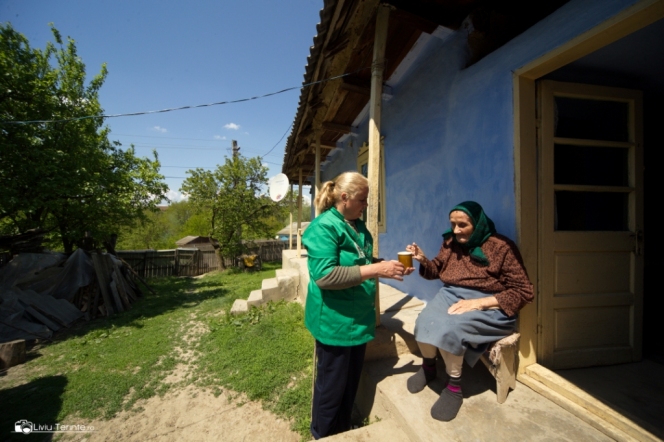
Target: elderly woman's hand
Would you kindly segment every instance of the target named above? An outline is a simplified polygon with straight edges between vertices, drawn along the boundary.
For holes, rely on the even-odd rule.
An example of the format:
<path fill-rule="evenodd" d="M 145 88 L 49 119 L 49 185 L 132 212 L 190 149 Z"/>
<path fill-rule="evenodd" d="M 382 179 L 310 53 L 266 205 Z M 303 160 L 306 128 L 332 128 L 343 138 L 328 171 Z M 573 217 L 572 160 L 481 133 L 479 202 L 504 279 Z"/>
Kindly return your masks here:
<path fill-rule="evenodd" d="M 406 246 L 406 250 L 412 253 L 413 257 L 416 261 L 421 262 L 426 259 L 426 257 L 423 252 L 416 243 L 412 243 L 412 245 L 408 245 Z"/>
<path fill-rule="evenodd" d="M 448 314 L 460 314 L 476 310 L 484 310 L 498 307 L 499 304 L 495 296 L 490 296 L 488 297 L 464 300 L 459 301 L 448 308 Z"/>

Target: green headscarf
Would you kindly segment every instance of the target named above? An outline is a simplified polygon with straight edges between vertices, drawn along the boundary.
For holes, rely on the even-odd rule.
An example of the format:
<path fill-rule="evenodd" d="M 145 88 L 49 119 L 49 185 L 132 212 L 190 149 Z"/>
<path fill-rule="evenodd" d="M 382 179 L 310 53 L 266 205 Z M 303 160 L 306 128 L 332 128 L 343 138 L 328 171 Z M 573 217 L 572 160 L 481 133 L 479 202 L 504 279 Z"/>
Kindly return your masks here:
<path fill-rule="evenodd" d="M 484 265 L 489 265 L 489 261 L 482 251 L 481 246 L 491 235 L 496 233 L 495 225 L 491 219 L 485 214 L 481 205 L 473 201 L 466 201 L 457 205 L 449 212 L 450 214 L 454 211 L 461 211 L 467 214 L 470 218 L 474 227 L 474 230 L 468 242 L 464 244 L 458 243 L 462 246 L 468 248 L 471 258 Z M 452 228 L 442 234 L 446 241 L 450 236 L 454 236 Z"/>

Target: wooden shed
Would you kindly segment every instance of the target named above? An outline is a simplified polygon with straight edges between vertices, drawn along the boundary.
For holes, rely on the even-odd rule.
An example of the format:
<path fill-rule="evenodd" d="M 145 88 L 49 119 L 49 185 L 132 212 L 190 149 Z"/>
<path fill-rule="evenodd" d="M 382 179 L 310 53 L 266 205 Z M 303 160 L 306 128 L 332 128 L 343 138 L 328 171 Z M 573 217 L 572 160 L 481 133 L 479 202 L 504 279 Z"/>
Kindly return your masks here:
<path fill-rule="evenodd" d="M 176 248 L 195 248 L 201 250 L 214 250 L 214 241 L 211 237 L 195 236 L 187 236 L 177 241 L 176 242 Z"/>

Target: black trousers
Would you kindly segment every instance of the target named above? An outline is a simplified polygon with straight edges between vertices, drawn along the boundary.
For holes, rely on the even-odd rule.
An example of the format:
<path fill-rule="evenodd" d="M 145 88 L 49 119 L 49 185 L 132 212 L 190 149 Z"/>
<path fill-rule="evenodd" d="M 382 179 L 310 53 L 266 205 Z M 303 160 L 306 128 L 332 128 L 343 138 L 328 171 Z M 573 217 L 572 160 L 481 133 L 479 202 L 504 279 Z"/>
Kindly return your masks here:
<path fill-rule="evenodd" d="M 366 344 L 348 347 L 326 345 L 316 340 L 317 371 L 314 387 L 311 424 L 310 429 L 313 436 L 316 439 L 351 430 L 351 414 L 363 366 Z"/>

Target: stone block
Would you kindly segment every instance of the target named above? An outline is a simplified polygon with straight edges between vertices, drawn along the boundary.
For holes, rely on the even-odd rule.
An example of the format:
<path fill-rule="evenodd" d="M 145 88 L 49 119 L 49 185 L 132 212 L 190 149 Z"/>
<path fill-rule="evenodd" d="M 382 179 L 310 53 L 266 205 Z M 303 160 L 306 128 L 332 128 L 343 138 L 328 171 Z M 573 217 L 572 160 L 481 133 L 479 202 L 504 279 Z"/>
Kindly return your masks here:
<path fill-rule="evenodd" d="M 287 301 L 292 301 L 297 299 L 298 295 L 298 287 L 300 276 L 298 271 L 294 269 L 278 269 L 276 272 L 276 277 L 281 295 L 281 299 L 285 299 Z"/>
<path fill-rule="evenodd" d="M 0 369 L 6 369 L 20 364 L 26 361 L 26 351 L 25 340 L 15 340 L 0 344 Z"/>
<path fill-rule="evenodd" d="M 246 302 L 248 308 L 254 306 L 258 306 L 262 304 L 263 302 L 263 297 L 262 290 L 255 290 L 250 293 L 249 297 Z"/>
<path fill-rule="evenodd" d="M 262 280 L 262 295 L 263 303 L 266 303 L 270 301 L 277 301 L 282 299 L 282 295 L 280 291 L 278 282 L 276 277 Z"/>
<path fill-rule="evenodd" d="M 230 312 L 233 315 L 241 314 L 242 313 L 246 313 L 248 310 L 247 300 L 240 299 L 236 299 L 234 302 Z"/>

